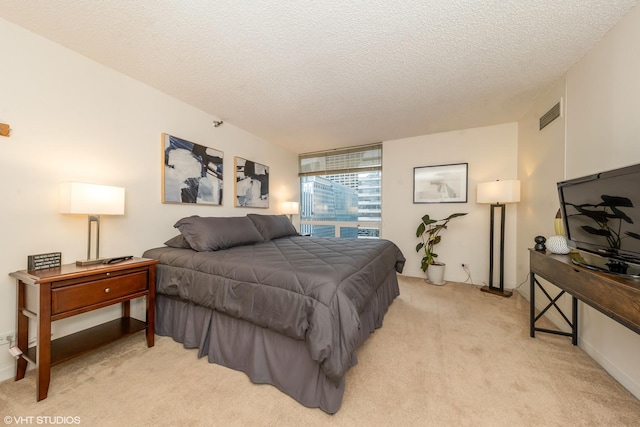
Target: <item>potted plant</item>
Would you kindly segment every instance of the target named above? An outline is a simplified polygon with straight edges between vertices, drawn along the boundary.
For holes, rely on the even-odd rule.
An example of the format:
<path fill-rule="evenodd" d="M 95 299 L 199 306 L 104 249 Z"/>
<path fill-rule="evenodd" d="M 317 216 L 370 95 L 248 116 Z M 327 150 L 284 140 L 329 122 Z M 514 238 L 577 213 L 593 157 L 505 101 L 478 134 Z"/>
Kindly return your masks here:
<path fill-rule="evenodd" d="M 434 246 L 441 242 L 442 238 L 440 234 L 442 230 L 447 229 L 448 222 L 455 218 L 466 215 L 468 213 L 454 213 L 443 219 L 438 220 L 430 218 L 428 214 L 423 216 L 420 223 L 417 228 L 415 235 L 423 240 L 416 246 L 416 252 L 424 252 L 421 262 L 421 269 L 426 272 L 429 282 L 433 284 L 440 285 L 444 284 L 443 275 L 444 277 L 444 268 L 445 264 L 437 261 L 436 259 L 438 256 L 434 251 Z"/>

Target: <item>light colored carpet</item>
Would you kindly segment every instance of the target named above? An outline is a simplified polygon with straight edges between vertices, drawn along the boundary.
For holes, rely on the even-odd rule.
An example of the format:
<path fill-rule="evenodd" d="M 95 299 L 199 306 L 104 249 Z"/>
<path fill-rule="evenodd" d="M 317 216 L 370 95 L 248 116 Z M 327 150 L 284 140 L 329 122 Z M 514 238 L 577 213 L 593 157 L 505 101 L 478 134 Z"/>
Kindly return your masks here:
<path fill-rule="evenodd" d="M 195 350 L 187 350 L 169 338 L 157 336 L 155 348 L 147 349 L 142 332 L 97 351 L 53 368 L 49 397 L 38 404 L 35 400 L 35 375 L 31 370 L 23 381 L 8 380 L 0 384 L 0 415 L 15 417 L 79 417 L 80 424 L 86 426 L 262 425 L 413 426 L 631 426 L 640 424 L 640 402 L 566 337 L 539 333 L 535 339 L 529 338 L 527 302 L 517 295 L 508 299 L 483 293 L 475 286 L 453 283 L 438 287 L 426 284 L 423 280 L 400 276 L 401 295 L 392 305 L 381 328 L 358 351 L 359 364 L 348 372 L 344 401 L 340 411 L 332 417 L 319 410 L 304 407 L 270 385 L 254 385 L 241 373 L 198 359 Z"/>

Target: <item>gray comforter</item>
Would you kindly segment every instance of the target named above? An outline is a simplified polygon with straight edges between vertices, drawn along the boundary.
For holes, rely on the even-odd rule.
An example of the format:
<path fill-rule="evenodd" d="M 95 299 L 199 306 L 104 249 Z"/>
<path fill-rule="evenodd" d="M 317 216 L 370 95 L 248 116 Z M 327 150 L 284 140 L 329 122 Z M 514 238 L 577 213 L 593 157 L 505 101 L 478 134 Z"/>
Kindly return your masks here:
<path fill-rule="evenodd" d="M 384 240 L 333 239 L 292 236 L 247 246 L 240 246 L 213 252 L 197 252 L 190 249 L 180 249 L 165 247 L 147 250 L 142 256 L 160 260 L 157 270 L 157 292 L 178 297 L 276 331 L 295 339 L 306 341 L 312 359 L 319 363 L 323 371 L 332 382 L 339 384 L 348 369 L 352 354 L 356 349 L 360 314 L 383 281 L 391 274 L 402 271 L 405 260 L 401 252 L 392 242 Z"/>

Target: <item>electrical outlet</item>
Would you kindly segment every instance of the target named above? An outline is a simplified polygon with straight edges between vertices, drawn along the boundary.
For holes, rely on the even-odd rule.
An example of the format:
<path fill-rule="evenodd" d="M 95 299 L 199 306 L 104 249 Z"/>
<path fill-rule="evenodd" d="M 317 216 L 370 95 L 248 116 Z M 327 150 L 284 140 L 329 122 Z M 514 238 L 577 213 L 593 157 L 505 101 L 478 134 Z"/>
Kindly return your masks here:
<path fill-rule="evenodd" d="M 0 346 L 3 345 L 10 344 L 15 341 L 15 333 L 13 332 L 7 332 L 0 334 Z"/>

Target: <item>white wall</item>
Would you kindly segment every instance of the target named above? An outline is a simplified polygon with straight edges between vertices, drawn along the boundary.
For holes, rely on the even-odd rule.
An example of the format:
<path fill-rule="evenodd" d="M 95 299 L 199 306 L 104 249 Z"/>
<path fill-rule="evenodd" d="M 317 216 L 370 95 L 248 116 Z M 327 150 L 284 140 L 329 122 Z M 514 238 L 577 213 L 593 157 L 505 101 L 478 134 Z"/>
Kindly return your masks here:
<path fill-rule="evenodd" d="M 631 164 L 640 163 L 640 46 L 640 6 L 636 6 L 595 48 L 570 70 L 567 76 L 567 146 L 566 178 L 572 178 Z M 640 336 L 591 308 L 581 305 L 580 312 L 580 346 L 640 399 L 640 366 L 637 361 L 640 350 Z"/>
<path fill-rule="evenodd" d="M 453 212 L 468 212 L 466 216 L 453 219 L 442 233 L 442 242 L 436 247 L 439 261 L 447 263 L 445 280 L 464 282 L 468 277 L 460 265 L 469 263 L 472 281 L 477 284 L 488 283 L 489 275 L 489 248 L 490 206 L 476 203 L 476 187 L 478 183 L 500 179 L 517 179 L 517 141 L 518 123 L 500 125 L 435 134 L 383 142 L 383 180 L 382 197 L 383 213 L 382 237 L 394 241 L 408 258 L 403 274 L 416 277 L 425 277 L 419 265 L 422 256 L 415 252 L 416 244 L 420 241 L 414 234 L 422 216 L 428 214 L 433 218 L 445 218 Z M 468 162 L 468 203 L 413 204 L 413 167 L 448 164 Z M 508 205 L 506 210 L 505 255 L 505 289 L 513 288 L 516 284 L 515 266 L 516 220 L 518 204 Z"/>
<path fill-rule="evenodd" d="M 124 217 L 102 217 L 101 256 L 130 255 L 140 256 L 145 249 L 158 246 L 178 233 L 172 226 L 181 217 L 195 214 L 203 216 L 237 216 L 248 212 L 275 213 L 279 201 L 298 199 L 297 155 L 226 123 L 216 129 L 211 125 L 216 118 L 16 26 L 0 19 L 0 39 L 10 43 L 2 43 L 4 60 L 0 68 L 0 79 L 3 83 L 0 98 L 0 122 L 10 124 L 13 130 L 10 138 L 0 137 L 0 196 L 4 202 L 0 214 L 2 229 L 2 256 L 0 262 L 0 333 L 15 331 L 16 309 L 15 283 L 7 273 L 26 268 L 27 255 L 57 251 L 62 252 L 64 264 L 86 257 L 87 217 L 58 214 L 58 184 L 65 181 L 78 181 L 121 186 L 126 189 L 126 208 Z M 163 132 L 224 151 L 224 207 L 161 204 L 161 136 Z M 233 156 L 241 156 L 270 166 L 271 210 L 250 210 L 233 207 Z M 55 322 L 53 336 L 62 336 L 76 330 L 118 316 L 118 309 L 113 307 Z M 13 376 L 14 363 L 4 344 L 0 349 L 0 380 Z"/>
<path fill-rule="evenodd" d="M 518 211 L 517 277 L 525 282 L 519 289 L 520 294 L 529 299 L 529 285 L 526 279 L 529 269 L 529 248 L 534 247 L 534 238 L 539 235 L 548 237 L 554 234 L 554 220 L 559 206 L 557 183 L 564 179 L 565 152 L 565 130 L 566 114 L 565 78 L 553 83 L 546 91 L 539 94 L 534 106 L 519 123 L 518 147 L 518 175 L 521 182 L 521 200 Z M 543 129 L 539 130 L 539 118 L 558 102 L 561 102 L 563 111 L 561 116 Z M 570 305 L 571 297 L 564 298 Z M 552 309 L 550 316 L 556 314 Z"/>

